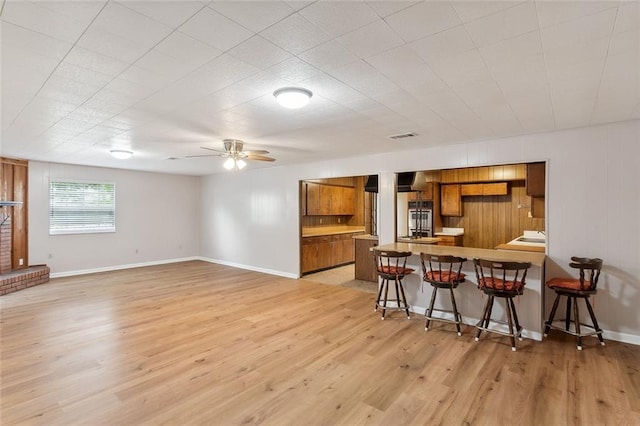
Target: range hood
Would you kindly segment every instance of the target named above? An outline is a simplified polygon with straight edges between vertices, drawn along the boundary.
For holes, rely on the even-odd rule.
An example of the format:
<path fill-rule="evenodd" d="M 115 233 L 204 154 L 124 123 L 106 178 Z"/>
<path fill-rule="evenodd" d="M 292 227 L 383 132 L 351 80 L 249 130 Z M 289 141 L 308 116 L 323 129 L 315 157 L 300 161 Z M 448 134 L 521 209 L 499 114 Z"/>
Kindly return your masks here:
<path fill-rule="evenodd" d="M 378 175 L 369 175 L 365 184 L 364 189 L 365 192 L 378 193 Z"/>
<path fill-rule="evenodd" d="M 397 192 L 411 192 L 416 190 L 412 188 L 415 177 L 416 172 L 405 172 L 397 174 Z"/>

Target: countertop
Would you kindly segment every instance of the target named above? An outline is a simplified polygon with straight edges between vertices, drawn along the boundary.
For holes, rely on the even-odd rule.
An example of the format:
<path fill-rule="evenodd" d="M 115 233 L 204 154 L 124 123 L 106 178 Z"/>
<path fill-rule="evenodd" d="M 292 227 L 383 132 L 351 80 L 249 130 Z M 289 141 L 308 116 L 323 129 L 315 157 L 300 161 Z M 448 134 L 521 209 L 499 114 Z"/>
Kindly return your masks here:
<path fill-rule="evenodd" d="M 439 231 L 434 233 L 435 236 L 460 236 L 464 235 L 464 228 L 450 228 L 444 227 Z"/>
<path fill-rule="evenodd" d="M 380 238 L 376 235 L 364 234 L 359 234 L 361 235 L 356 235 L 353 237 L 354 239 L 365 240 L 378 241 L 379 239 Z"/>
<path fill-rule="evenodd" d="M 518 245 L 510 244 L 501 244 L 495 247 L 496 250 L 508 250 L 528 252 L 532 252 L 545 253 L 545 247 L 536 246 L 530 245 L 523 245 L 525 244 Z"/>
<path fill-rule="evenodd" d="M 402 237 L 398 237 L 396 241 L 405 243 L 422 244 L 437 244 L 442 239 L 438 238 L 426 237 L 412 238 L 408 237 L 406 238 Z"/>
<path fill-rule="evenodd" d="M 302 237 L 309 237 L 322 236 L 344 234 L 351 233 L 364 232 L 365 228 L 362 226 L 343 226 L 328 226 L 324 227 L 302 228 Z"/>
<path fill-rule="evenodd" d="M 413 255 L 419 256 L 421 252 L 438 255 L 451 255 L 465 257 L 470 260 L 475 257 L 492 260 L 503 261 L 531 262 L 532 266 L 542 267 L 547 256 L 543 253 L 539 253 L 528 251 L 516 251 L 473 248 L 469 247 L 445 246 L 418 244 L 397 242 L 397 243 L 386 244 L 376 247 L 376 249 L 386 250 L 407 251 L 411 251 Z"/>

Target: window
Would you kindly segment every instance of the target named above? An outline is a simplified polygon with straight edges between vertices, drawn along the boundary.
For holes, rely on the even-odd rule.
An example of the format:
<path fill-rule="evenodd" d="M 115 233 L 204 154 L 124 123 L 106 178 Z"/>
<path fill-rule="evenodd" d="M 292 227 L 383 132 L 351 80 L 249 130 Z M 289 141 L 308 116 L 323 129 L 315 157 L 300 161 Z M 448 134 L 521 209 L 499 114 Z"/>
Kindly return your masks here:
<path fill-rule="evenodd" d="M 50 235 L 63 234 L 115 232 L 115 184 L 107 183 L 66 182 L 50 182 L 50 227 L 49 231 Z"/>

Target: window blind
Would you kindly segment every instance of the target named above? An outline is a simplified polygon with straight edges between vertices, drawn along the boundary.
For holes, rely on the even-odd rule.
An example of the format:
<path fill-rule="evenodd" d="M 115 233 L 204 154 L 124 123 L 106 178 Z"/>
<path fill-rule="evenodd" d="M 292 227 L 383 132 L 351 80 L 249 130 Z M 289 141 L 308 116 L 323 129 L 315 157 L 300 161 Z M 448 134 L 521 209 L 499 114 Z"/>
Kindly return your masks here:
<path fill-rule="evenodd" d="M 50 184 L 50 207 L 49 216 L 50 224 L 49 231 L 50 235 L 63 234 L 115 232 L 115 183 L 96 183 L 61 181 L 51 182 Z"/>

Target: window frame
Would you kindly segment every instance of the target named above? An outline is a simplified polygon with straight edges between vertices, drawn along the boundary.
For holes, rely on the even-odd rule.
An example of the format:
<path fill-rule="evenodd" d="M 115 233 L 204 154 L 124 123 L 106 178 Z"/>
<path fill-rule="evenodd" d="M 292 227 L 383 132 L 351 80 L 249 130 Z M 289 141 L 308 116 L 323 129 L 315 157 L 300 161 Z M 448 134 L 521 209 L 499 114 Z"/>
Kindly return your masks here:
<path fill-rule="evenodd" d="M 95 234 L 112 233 L 116 232 L 116 182 L 90 181 L 60 178 L 62 179 L 50 179 L 49 184 L 49 235 Z M 103 215 L 111 215 L 113 219 L 111 224 L 107 223 L 107 227 L 100 223 L 99 219 L 101 210 L 96 208 L 99 203 L 92 204 L 85 199 L 82 205 L 73 205 L 69 203 L 69 212 L 76 212 L 80 218 L 78 211 L 82 209 L 96 210 L 96 220 L 83 225 L 82 220 L 78 220 L 74 223 L 72 222 L 66 229 L 59 224 L 55 226 L 53 218 L 55 209 L 54 204 L 54 186 L 57 184 L 77 185 L 78 187 L 85 186 L 84 191 L 87 191 L 89 185 L 111 185 L 111 191 L 105 191 L 102 193 L 97 193 L 98 196 L 106 194 L 111 194 L 112 202 L 105 206 Z M 65 209 L 61 202 L 61 206 L 57 206 L 59 211 Z M 86 197 L 89 192 L 83 192 L 81 196 Z"/>

